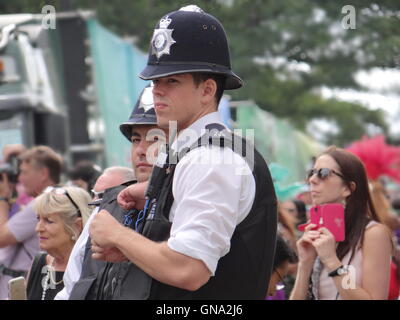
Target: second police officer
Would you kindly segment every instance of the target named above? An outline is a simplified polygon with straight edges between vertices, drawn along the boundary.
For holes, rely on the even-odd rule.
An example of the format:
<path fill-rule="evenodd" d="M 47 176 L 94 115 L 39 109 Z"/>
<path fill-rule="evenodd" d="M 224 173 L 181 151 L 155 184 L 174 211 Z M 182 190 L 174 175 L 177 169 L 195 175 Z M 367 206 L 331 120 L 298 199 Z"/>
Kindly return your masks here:
<path fill-rule="evenodd" d="M 114 264 L 110 262 L 92 260 L 90 250 L 91 244 L 88 232 L 88 227 L 92 221 L 88 221 L 71 254 L 64 278 L 64 289 L 57 295 L 56 300 L 107 299 L 115 286 L 116 279 L 114 275 L 119 276 L 129 266 L 129 262 Z M 146 154 L 150 153 L 157 141 L 164 141 L 165 133 L 157 127 L 157 123 L 152 94 L 152 87 L 144 88 L 134 107 L 129 119 L 120 125 L 120 131 L 131 144 L 131 161 L 135 179 L 140 183 L 148 180 L 152 170 L 152 165 L 147 160 Z M 116 198 L 121 189 L 137 181 L 129 181 L 125 183 L 130 175 L 122 177 L 120 175 L 115 176 L 115 167 L 104 171 L 101 181 L 96 182 L 103 194 L 102 198 L 96 201 L 100 208 L 104 208 L 108 211 L 119 221 L 132 228 L 137 229 L 141 228 L 141 224 L 135 217 L 141 211 L 137 210 L 124 211 L 117 205 Z M 110 187 L 120 183 L 124 184 L 114 187 Z M 95 216 L 95 211 L 90 218 Z"/>

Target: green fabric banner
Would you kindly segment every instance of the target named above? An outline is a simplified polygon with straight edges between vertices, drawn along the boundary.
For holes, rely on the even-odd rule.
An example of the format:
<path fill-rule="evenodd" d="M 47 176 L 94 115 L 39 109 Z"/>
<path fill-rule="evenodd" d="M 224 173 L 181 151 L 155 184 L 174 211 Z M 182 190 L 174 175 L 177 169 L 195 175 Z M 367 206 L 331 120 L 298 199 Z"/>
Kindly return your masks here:
<path fill-rule="evenodd" d="M 273 164 L 271 171 L 272 175 L 276 174 L 279 178 L 275 177 L 283 191 L 305 181 L 306 171 L 310 166 L 312 157 L 317 155 L 322 151 L 324 147 L 303 133 L 295 129 L 288 121 L 279 119 L 255 105 L 250 104 L 237 107 L 237 127 L 243 130 L 250 129 L 254 129 L 254 142 L 257 149 L 263 156 L 269 165 Z M 285 171 L 284 175 L 276 172 L 272 172 L 275 167 Z"/>
<path fill-rule="evenodd" d="M 96 91 L 97 103 L 100 110 L 100 115 L 104 122 L 105 129 L 104 136 L 104 140 L 106 160 L 106 166 L 122 165 L 130 167 L 130 144 L 122 134 L 119 129 L 119 125 L 128 119 L 131 112 L 141 91 L 148 84 L 137 76 L 147 63 L 147 55 L 140 51 L 105 28 L 94 19 L 89 19 L 87 24 L 90 43 L 91 55 L 93 59 L 94 79 Z"/>

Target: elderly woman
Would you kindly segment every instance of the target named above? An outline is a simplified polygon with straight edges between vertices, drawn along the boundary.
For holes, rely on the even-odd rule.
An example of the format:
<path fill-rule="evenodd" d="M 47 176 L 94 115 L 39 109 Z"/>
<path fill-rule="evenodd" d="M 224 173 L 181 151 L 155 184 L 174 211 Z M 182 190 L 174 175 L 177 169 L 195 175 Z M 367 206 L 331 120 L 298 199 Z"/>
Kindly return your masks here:
<path fill-rule="evenodd" d="M 76 187 L 70 187 L 56 188 L 50 187 L 42 194 L 35 199 L 35 207 L 38 218 L 38 222 L 36 228 L 39 238 L 41 251 L 42 250 L 47 252 L 40 252 L 35 258 L 31 268 L 27 286 L 27 298 L 31 300 L 52 300 L 57 293 L 63 288 L 63 275 L 66 268 L 71 251 L 83 228 L 84 223 L 86 222 L 90 214 L 91 210 L 88 205 L 91 200 L 90 196 L 84 189 Z"/>

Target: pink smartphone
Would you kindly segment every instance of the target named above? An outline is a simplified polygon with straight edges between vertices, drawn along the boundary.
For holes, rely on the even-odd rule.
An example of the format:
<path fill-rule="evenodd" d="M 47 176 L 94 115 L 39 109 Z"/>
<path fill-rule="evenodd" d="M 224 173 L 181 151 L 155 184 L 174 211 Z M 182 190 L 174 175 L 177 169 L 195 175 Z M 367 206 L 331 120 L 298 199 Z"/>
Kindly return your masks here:
<path fill-rule="evenodd" d="M 317 225 L 316 229 L 321 227 L 325 227 L 334 235 L 336 242 L 344 241 L 345 237 L 344 205 L 340 204 L 333 203 L 335 204 L 327 204 L 315 206 L 310 209 L 310 213 L 311 223 Z"/>

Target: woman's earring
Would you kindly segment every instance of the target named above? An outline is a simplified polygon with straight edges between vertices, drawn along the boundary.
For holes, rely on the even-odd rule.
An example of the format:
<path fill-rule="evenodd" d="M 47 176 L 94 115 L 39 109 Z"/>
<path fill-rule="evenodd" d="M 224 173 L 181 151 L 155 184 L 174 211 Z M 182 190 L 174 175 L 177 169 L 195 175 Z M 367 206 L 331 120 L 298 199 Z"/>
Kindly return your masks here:
<path fill-rule="evenodd" d="M 76 240 L 76 236 L 74 234 L 71 238 L 71 240 L 75 242 Z"/>

